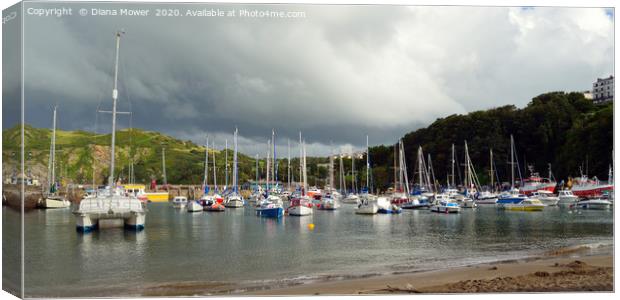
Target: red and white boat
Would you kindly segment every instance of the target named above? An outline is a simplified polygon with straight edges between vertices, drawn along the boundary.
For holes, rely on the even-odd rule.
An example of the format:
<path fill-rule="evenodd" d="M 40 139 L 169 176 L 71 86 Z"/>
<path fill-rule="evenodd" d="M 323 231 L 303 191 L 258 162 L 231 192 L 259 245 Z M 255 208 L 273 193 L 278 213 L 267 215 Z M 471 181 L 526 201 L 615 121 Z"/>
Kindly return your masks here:
<path fill-rule="evenodd" d="M 581 198 L 589 198 L 603 196 L 601 195 L 612 193 L 614 188 L 612 183 L 608 182 L 600 182 L 595 176 L 592 180 L 583 174 L 580 178 L 574 179 L 571 190 L 573 194 Z"/>
<path fill-rule="evenodd" d="M 520 193 L 530 196 L 535 192 L 540 191 L 547 191 L 553 193 L 556 187 L 557 183 L 555 180 L 548 178 L 544 178 L 540 176 L 537 172 L 532 172 L 530 178 L 524 179 L 522 184 L 520 188 Z"/>

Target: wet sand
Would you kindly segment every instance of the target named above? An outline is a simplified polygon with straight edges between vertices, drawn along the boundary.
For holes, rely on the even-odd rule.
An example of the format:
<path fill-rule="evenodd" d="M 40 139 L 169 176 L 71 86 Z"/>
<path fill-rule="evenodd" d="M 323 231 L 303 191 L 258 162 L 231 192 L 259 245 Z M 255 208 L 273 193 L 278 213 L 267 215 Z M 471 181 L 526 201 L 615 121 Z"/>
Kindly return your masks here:
<path fill-rule="evenodd" d="M 556 253 L 551 253 L 546 257 L 536 258 L 463 267 L 434 271 L 423 272 L 330 282 L 313 283 L 283 288 L 250 292 L 246 295 L 338 295 L 383 294 L 438 293 L 465 293 L 488 292 L 504 293 L 509 292 L 550 292 L 573 291 L 613 291 L 613 256 L 609 254 L 577 257 L 565 257 L 566 253 L 562 253 L 563 257 L 558 257 Z"/>

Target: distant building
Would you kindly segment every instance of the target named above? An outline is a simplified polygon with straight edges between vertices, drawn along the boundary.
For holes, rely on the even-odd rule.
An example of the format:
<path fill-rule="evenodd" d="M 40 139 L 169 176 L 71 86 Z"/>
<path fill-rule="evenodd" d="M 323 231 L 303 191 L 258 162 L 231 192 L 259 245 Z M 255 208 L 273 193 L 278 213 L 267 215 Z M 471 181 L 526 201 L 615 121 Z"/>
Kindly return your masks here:
<path fill-rule="evenodd" d="M 593 87 L 592 91 L 593 97 L 593 103 L 598 104 L 612 102 L 614 98 L 614 79 L 613 74 L 607 78 L 597 78 L 597 81 L 593 83 Z"/>
<path fill-rule="evenodd" d="M 589 100 L 593 100 L 593 95 L 591 91 L 584 91 L 583 94 L 584 98 Z"/>

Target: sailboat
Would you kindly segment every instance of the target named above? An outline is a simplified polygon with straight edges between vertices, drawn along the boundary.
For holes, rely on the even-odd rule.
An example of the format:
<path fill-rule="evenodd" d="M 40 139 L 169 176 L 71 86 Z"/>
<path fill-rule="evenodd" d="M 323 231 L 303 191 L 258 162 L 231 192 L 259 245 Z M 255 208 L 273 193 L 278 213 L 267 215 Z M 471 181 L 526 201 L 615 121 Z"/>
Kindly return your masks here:
<path fill-rule="evenodd" d="M 494 189 L 495 185 L 494 180 L 496 175 L 496 171 L 494 169 L 493 151 L 494 150 L 490 149 L 490 165 L 489 176 L 491 181 L 490 186 L 490 190 L 481 191 L 479 195 L 475 199 L 476 204 L 496 204 L 498 199 L 496 194 L 494 193 Z"/>
<path fill-rule="evenodd" d="M 125 227 L 138 230 L 143 229 L 145 224 L 146 215 L 146 211 L 141 201 L 134 196 L 127 195 L 120 189 L 116 185 L 114 181 L 116 124 L 118 90 L 117 87 L 120 37 L 125 32 L 120 31 L 116 33 L 116 51 L 114 75 L 114 84 L 112 94 L 113 103 L 111 112 L 112 116 L 111 146 L 110 149 L 110 175 L 108 179 L 108 185 L 105 193 L 99 193 L 95 196 L 82 199 L 77 210 L 73 211 L 76 216 L 76 226 L 79 231 L 89 231 L 97 228 L 100 221 L 107 219 L 122 219 Z"/>
<path fill-rule="evenodd" d="M 232 181 L 233 179 L 232 188 L 233 188 L 232 192 L 228 194 L 224 203 L 224 207 L 237 208 L 242 208 L 244 205 L 244 201 L 242 197 L 238 191 L 238 159 L 237 155 L 238 151 L 238 145 L 237 138 L 238 134 L 238 130 L 236 127 L 234 134 L 234 141 L 233 164 L 233 170 Z"/>
<path fill-rule="evenodd" d="M 311 199 L 306 193 L 307 191 L 307 180 L 306 157 L 306 153 L 305 144 L 302 140 L 301 132 L 299 133 L 300 155 L 300 177 L 302 180 L 301 193 L 295 196 L 290 202 L 290 206 L 285 210 L 289 215 L 298 216 L 305 216 L 313 214 Z"/>
<path fill-rule="evenodd" d="M 340 198 L 340 194 L 334 189 L 334 160 L 333 154 L 330 154 L 329 161 L 329 187 L 326 191 L 326 193 L 321 199 L 318 205 L 318 209 L 323 210 L 335 210 L 341 207 L 339 202 Z"/>
<path fill-rule="evenodd" d="M 272 164 L 269 156 L 269 152 L 268 150 L 267 163 L 267 186 L 266 191 L 268 196 L 260 202 L 256 210 L 257 215 L 263 217 L 267 217 L 278 218 L 283 216 L 284 212 L 282 200 L 281 198 L 273 193 L 277 189 L 269 189 L 269 183 L 270 173 L 275 177 L 276 172 L 275 153 L 275 133 L 276 132 L 272 131 L 272 141 L 274 144 L 274 155 L 273 159 L 274 161 Z M 271 147 L 271 143 L 268 143 L 270 149 Z"/>
<path fill-rule="evenodd" d="M 467 141 L 465 141 L 465 176 L 465 183 L 464 181 L 465 191 L 464 196 L 460 197 L 456 197 L 457 203 L 463 208 L 474 208 L 477 206 L 472 197 L 477 194 L 480 185 L 477 178 L 471 159 L 469 155 Z"/>
<path fill-rule="evenodd" d="M 203 194 L 199 200 L 200 203 L 205 211 L 207 207 L 209 207 L 215 203 L 214 199 L 212 195 L 210 195 L 210 189 L 208 184 L 209 166 L 209 157 L 208 150 L 209 140 L 207 136 L 205 147 L 205 156 L 203 182 L 202 181 Z"/>
<path fill-rule="evenodd" d="M 370 194 L 369 188 L 370 188 L 369 180 L 370 172 L 370 155 L 368 141 L 368 136 L 366 136 L 367 151 L 366 158 L 367 156 L 366 169 L 366 186 L 362 194 L 358 203 L 358 206 L 355 211 L 356 214 L 375 214 L 379 211 L 378 198 L 377 196 Z M 382 197 L 382 202 L 385 201 L 389 203 L 385 197 Z"/>
<path fill-rule="evenodd" d="M 411 197 L 411 193 L 407 192 L 409 197 L 410 197 L 408 202 L 402 204 L 402 209 L 412 209 L 429 208 L 431 205 L 428 199 L 435 195 L 429 192 L 431 191 L 430 182 L 425 164 L 423 152 L 421 146 L 419 146 L 418 151 L 417 159 L 418 165 L 418 189 L 413 197 Z M 406 169 L 404 153 L 404 146 L 402 146 L 402 156 L 401 160 L 403 161 L 402 172 L 404 172 L 404 179 L 406 181 L 406 189 L 409 190 L 408 181 L 408 178 L 406 174 Z"/>
<path fill-rule="evenodd" d="M 515 164 L 515 145 L 513 136 L 511 134 L 510 138 L 511 150 L 511 190 L 508 192 L 504 192 L 499 195 L 497 203 L 502 205 L 509 204 L 514 204 L 519 203 L 527 198 L 527 196 L 519 193 L 519 190 L 515 188 L 515 173 L 514 167 L 516 163 L 518 167 L 518 160 Z M 520 168 L 519 173 L 520 175 Z"/>
<path fill-rule="evenodd" d="M 352 150 L 351 157 L 351 174 L 352 178 L 351 183 L 351 192 L 347 195 L 343 201 L 343 203 L 352 204 L 358 204 L 359 202 L 359 197 L 357 194 L 356 183 L 355 162 L 355 155 Z"/>
<path fill-rule="evenodd" d="M 47 185 L 49 189 L 48 193 L 41 199 L 39 203 L 39 207 L 48 209 L 51 208 L 66 208 L 70 207 L 70 202 L 66 198 L 59 195 L 57 191 L 57 186 L 55 176 L 55 167 L 56 163 L 55 159 L 56 131 L 56 126 L 57 108 L 55 105 L 53 112 L 53 128 L 50 147 L 50 154 L 48 166 L 48 183 Z"/>
<path fill-rule="evenodd" d="M 220 212 L 225 210 L 225 206 L 223 204 L 223 198 L 217 192 L 218 188 L 217 187 L 217 178 L 216 167 L 215 152 L 213 150 L 212 161 L 214 184 L 213 194 L 209 196 L 208 200 L 213 202 L 208 206 L 208 202 L 203 204 L 204 210 L 207 211 L 211 211 Z M 215 144 L 216 143 L 212 142 L 212 149 L 215 149 Z M 206 183 L 205 186 L 209 186 Z"/>

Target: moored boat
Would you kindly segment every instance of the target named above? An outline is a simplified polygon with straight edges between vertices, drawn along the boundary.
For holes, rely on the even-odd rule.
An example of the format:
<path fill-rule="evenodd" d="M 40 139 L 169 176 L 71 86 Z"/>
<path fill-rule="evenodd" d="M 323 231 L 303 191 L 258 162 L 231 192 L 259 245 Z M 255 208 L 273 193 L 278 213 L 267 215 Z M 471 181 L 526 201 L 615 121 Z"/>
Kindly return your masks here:
<path fill-rule="evenodd" d="M 459 213 L 461 209 L 461 207 L 452 199 L 447 195 L 445 194 L 438 194 L 430 208 L 431 212 L 444 213 Z"/>
<path fill-rule="evenodd" d="M 571 190 L 561 190 L 558 192 L 558 196 L 559 200 L 558 204 L 562 205 L 565 204 L 572 204 L 576 203 L 579 199 L 579 197 L 573 194 Z"/>
<path fill-rule="evenodd" d="M 172 200 L 172 206 L 178 209 L 187 207 L 186 206 L 188 201 L 186 197 L 182 196 L 175 196 Z"/>
<path fill-rule="evenodd" d="M 203 207 L 199 201 L 197 200 L 192 200 L 187 202 L 186 208 L 188 212 L 201 212 L 203 211 Z"/>
<path fill-rule="evenodd" d="M 547 206 L 537 199 L 528 198 L 518 203 L 512 203 L 503 205 L 504 210 L 519 211 L 541 211 Z"/>
<path fill-rule="evenodd" d="M 539 191 L 533 192 L 530 198 L 538 199 L 541 202 L 547 206 L 557 206 L 559 201 L 559 197 L 555 196 L 552 192 L 545 190 L 543 190 Z"/>
<path fill-rule="evenodd" d="M 571 205 L 574 207 L 584 209 L 602 210 L 606 210 L 610 208 L 612 204 L 611 202 L 605 199 L 600 198 L 597 198 L 593 199 L 587 199 L 581 200 Z"/>

